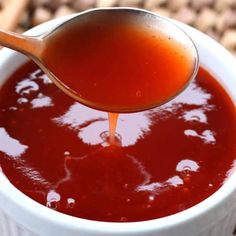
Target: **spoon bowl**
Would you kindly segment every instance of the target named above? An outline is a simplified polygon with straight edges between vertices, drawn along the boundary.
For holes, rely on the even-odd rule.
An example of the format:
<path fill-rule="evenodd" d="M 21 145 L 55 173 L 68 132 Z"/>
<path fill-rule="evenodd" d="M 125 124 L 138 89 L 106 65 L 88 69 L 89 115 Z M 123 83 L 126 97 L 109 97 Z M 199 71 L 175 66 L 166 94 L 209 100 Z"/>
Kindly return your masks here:
<path fill-rule="evenodd" d="M 136 112 L 152 108 L 163 104 L 172 99 L 181 92 L 196 75 L 199 66 L 197 50 L 191 38 L 181 29 L 173 23 L 165 18 L 144 10 L 131 8 L 105 8 L 101 9 L 92 9 L 76 15 L 70 19 L 57 26 L 49 32 L 39 37 L 24 36 L 0 30 L 0 44 L 21 52 L 33 59 L 55 84 L 67 94 L 79 102 L 95 109 L 117 113 Z"/>

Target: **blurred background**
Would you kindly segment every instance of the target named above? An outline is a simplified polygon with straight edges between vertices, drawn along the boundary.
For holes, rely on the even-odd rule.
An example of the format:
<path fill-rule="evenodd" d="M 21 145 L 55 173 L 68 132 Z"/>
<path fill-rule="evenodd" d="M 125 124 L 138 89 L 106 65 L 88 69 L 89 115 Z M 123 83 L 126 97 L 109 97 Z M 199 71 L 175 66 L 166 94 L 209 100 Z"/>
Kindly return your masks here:
<path fill-rule="evenodd" d="M 147 9 L 157 13 L 161 15 L 170 17 L 176 19 L 194 27 L 214 38 L 236 56 L 236 0 L 0 0 L 0 27 L 18 32 L 22 32 L 36 25 L 54 18 L 96 7 L 128 6 L 133 7 L 137 7 Z"/>

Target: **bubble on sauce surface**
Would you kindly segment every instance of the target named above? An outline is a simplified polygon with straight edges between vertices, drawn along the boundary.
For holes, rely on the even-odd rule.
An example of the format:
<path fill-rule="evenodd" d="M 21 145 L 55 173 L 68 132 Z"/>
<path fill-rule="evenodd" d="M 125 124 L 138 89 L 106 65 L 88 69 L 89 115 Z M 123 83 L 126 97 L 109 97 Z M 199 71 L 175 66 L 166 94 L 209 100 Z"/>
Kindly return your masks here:
<path fill-rule="evenodd" d="M 29 100 L 26 98 L 22 97 L 18 99 L 17 102 L 19 105 L 23 105 L 28 103 Z"/>
<path fill-rule="evenodd" d="M 53 209 L 57 209 L 58 206 L 61 199 L 61 198 L 60 194 L 53 190 L 50 190 L 47 194 L 47 199 L 46 206 Z"/>
<path fill-rule="evenodd" d="M 123 185 L 124 190 L 125 189 L 128 189 L 129 185 L 129 183 L 128 185 L 127 183 Z"/>
<path fill-rule="evenodd" d="M 64 151 L 64 155 L 67 156 L 71 155 L 69 151 Z"/>
<path fill-rule="evenodd" d="M 199 166 L 197 162 L 192 160 L 186 159 L 184 160 L 182 160 L 177 164 L 176 169 L 177 172 L 182 172 L 186 173 L 191 172 L 195 172 L 199 171 L 200 166 Z"/>
<path fill-rule="evenodd" d="M 13 111 L 17 111 L 19 109 L 15 106 L 12 106 L 8 108 L 8 110 Z"/>
<path fill-rule="evenodd" d="M 148 198 L 149 201 L 151 202 L 155 200 L 155 196 L 154 195 L 150 195 Z"/>
<path fill-rule="evenodd" d="M 215 186 L 213 184 L 209 183 L 208 186 L 209 188 L 213 188 Z"/>
<path fill-rule="evenodd" d="M 126 200 L 126 203 L 130 203 L 131 201 L 130 197 L 129 199 L 128 197 Z"/>
<path fill-rule="evenodd" d="M 69 208 L 73 208 L 75 205 L 75 199 L 71 198 L 67 198 L 67 207 Z"/>

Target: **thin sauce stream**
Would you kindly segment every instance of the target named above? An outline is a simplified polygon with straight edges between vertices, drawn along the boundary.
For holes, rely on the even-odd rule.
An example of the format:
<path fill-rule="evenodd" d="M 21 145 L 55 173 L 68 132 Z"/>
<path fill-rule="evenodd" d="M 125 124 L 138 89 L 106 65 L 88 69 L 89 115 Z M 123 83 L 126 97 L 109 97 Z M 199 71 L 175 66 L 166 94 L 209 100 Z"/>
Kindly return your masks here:
<path fill-rule="evenodd" d="M 117 123 L 119 115 L 120 114 L 114 113 L 110 113 L 109 111 L 108 115 L 109 127 L 109 142 L 111 145 L 115 145 L 116 143 L 116 131 Z"/>

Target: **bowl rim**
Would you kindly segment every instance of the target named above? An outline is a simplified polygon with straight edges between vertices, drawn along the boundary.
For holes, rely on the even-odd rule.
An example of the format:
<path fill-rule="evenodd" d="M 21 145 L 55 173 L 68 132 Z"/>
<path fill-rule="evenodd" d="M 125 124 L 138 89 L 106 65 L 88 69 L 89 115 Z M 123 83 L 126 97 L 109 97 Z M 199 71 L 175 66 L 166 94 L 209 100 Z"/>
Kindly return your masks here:
<path fill-rule="evenodd" d="M 84 219 L 75 217 L 58 212 L 57 212 L 42 205 L 31 199 L 13 186 L 5 176 L 3 173 L 0 173 L 0 180 L 1 184 L 0 189 L 0 195 L 4 195 L 4 199 L 8 199 L 15 206 L 22 210 L 22 214 L 27 212 L 31 218 L 40 219 L 45 222 L 58 226 L 63 226 L 63 228 L 71 229 L 77 232 L 83 231 L 86 232 L 93 232 L 99 235 L 109 234 L 111 233 L 115 235 L 125 235 L 130 233 L 143 235 L 144 232 L 161 231 L 170 227 L 182 225 L 204 215 L 206 211 L 211 211 L 216 206 L 221 204 L 226 201 L 227 197 L 236 191 L 236 187 L 235 183 L 236 179 L 236 171 L 235 171 L 220 188 L 208 198 L 190 208 L 175 214 L 161 218 L 146 221 L 122 223 L 102 222 Z M 174 22 L 195 39 L 199 39 L 199 43 L 203 41 L 208 43 L 210 48 L 218 51 L 219 56 L 227 61 L 229 70 L 233 71 L 233 68 L 236 68 L 236 59 L 230 53 L 214 40 L 195 29 L 182 23 L 175 21 Z M 65 20 L 69 19 L 76 14 L 71 15 L 55 19 L 35 27 L 26 32 L 26 34 L 36 36 L 56 25 Z M 14 60 L 15 54 L 17 53 L 5 48 L 0 51 L 0 57 L 6 57 L 6 60 Z M 0 203 L 1 207 L 4 211 L 4 204 Z M 5 209 L 11 209 L 7 205 Z M 236 70 L 234 73 L 236 79 Z M 130 10 L 134 8 L 126 8 Z M 145 10 L 138 9 L 142 11 L 147 11 Z"/>

